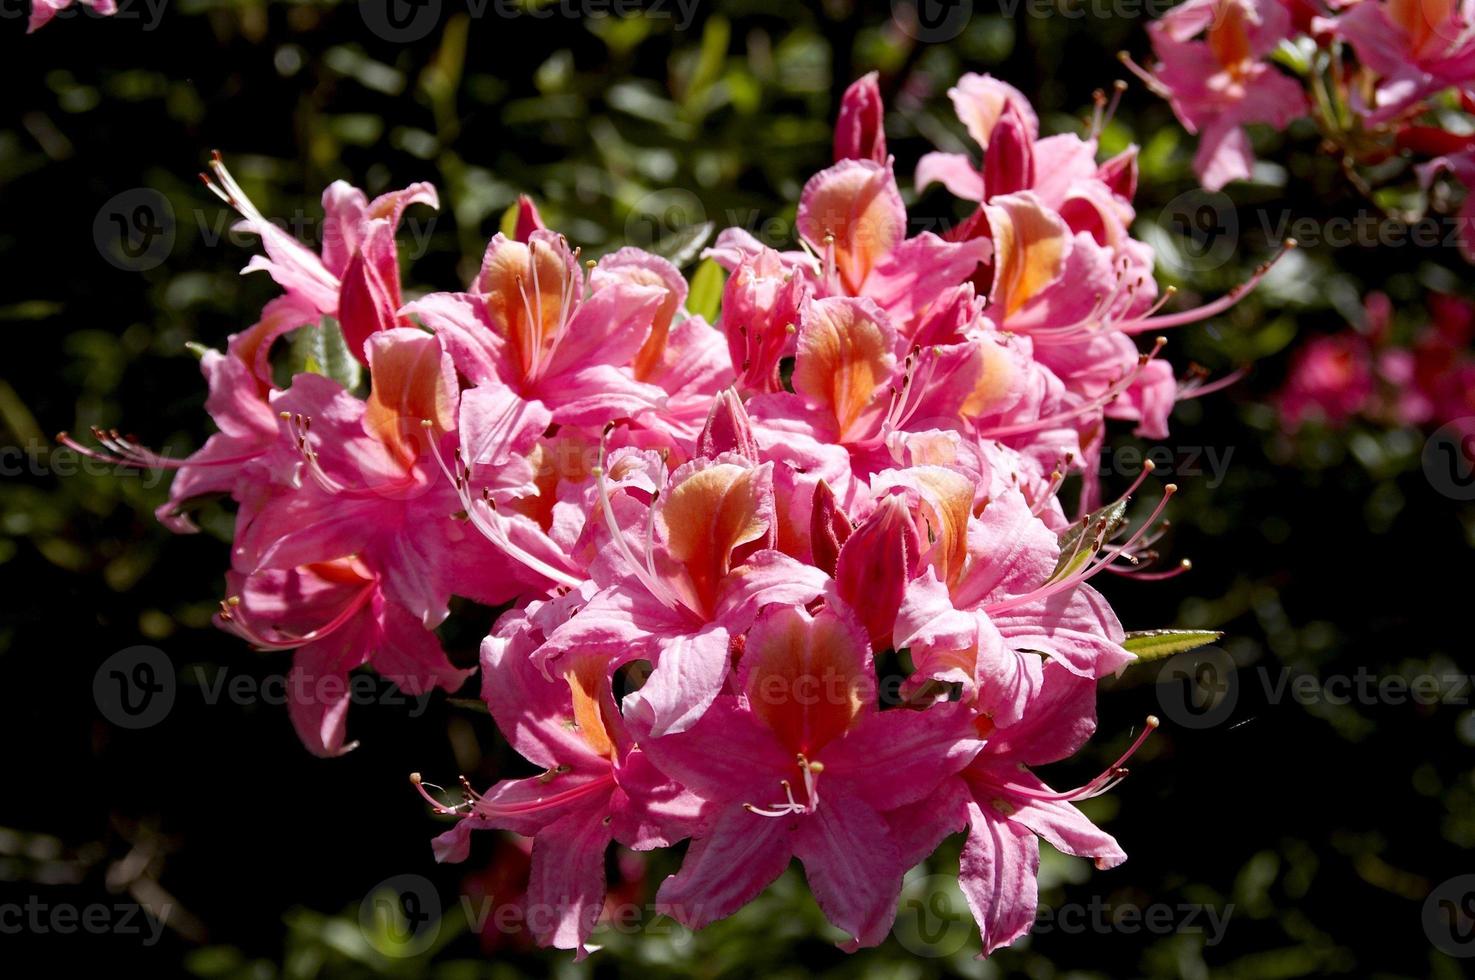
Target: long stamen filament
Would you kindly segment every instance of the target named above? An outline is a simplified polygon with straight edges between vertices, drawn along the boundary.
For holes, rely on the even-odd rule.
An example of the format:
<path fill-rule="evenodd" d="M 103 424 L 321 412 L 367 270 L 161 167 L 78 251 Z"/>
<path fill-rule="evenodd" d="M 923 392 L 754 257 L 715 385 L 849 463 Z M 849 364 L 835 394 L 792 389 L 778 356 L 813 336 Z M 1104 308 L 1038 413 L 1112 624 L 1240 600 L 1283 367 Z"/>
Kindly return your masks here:
<path fill-rule="evenodd" d="M 1149 735 L 1159 727 L 1159 718 L 1149 715 L 1146 720 L 1144 728 L 1121 757 L 1091 780 L 1074 790 L 1064 792 L 1042 791 L 1006 781 L 990 781 L 990 785 L 1017 796 L 1048 802 L 1075 802 L 1099 796 L 1115 787 L 1129 772 L 1123 764 L 1138 751 Z"/>
<path fill-rule="evenodd" d="M 1150 352 L 1140 355 L 1134 368 L 1099 395 L 1071 409 L 1052 415 L 1029 421 L 984 430 L 979 433 L 980 438 L 996 439 L 1035 431 L 1072 420 L 1104 406 L 1113 401 L 1133 384 L 1166 343 L 1165 338 L 1158 338 Z"/>
<path fill-rule="evenodd" d="M 377 580 L 372 580 L 365 585 L 344 608 L 327 623 L 302 635 L 285 635 L 281 638 L 273 639 L 267 637 L 239 618 L 235 611 L 241 602 L 240 596 L 232 596 L 221 602 L 219 616 L 226 629 L 244 639 L 258 649 L 277 651 L 295 649 L 330 635 L 354 617 L 371 598 L 377 585 Z"/>

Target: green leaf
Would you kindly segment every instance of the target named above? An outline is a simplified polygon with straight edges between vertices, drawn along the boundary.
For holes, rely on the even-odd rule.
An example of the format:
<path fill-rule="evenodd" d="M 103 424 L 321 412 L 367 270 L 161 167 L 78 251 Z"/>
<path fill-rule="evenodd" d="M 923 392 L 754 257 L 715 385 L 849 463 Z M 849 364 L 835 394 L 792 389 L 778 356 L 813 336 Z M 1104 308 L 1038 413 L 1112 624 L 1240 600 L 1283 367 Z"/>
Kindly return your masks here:
<path fill-rule="evenodd" d="M 291 374 L 314 373 L 333 379 L 350 391 L 356 390 L 362 379 L 361 365 L 352 355 L 339 325 L 333 317 L 324 317 L 321 326 L 308 326 L 300 328 L 293 333 L 290 344 L 288 360 Z"/>
<path fill-rule="evenodd" d="M 503 213 L 499 221 L 499 232 L 510 240 L 515 239 L 517 223 L 520 209 L 519 201 L 514 201 Z"/>
<path fill-rule="evenodd" d="M 714 260 L 708 259 L 699 265 L 692 277 L 686 307 L 691 314 L 702 317 L 710 324 L 715 324 L 718 316 L 725 279 L 725 272 Z"/>
<path fill-rule="evenodd" d="M 1059 535 L 1060 556 L 1055 569 L 1046 584 L 1062 580 L 1081 568 L 1094 557 L 1104 543 L 1112 538 L 1126 522 L 1127 498 L 1122 498 L 1104 507 L 1076 522 Z"/>
<path fill-rule="evenodd" d="M 700 103 L 720 77 L 730 44 L 731 30 L 729 22 L 719 14 L 708 19 L 704 27 L 698 57 L 681 99 L 683 109 L 699 117 L 706 113 Z"/>
<path fill-rule="evenodd" d="M 1222 631 L 1161 629 L 1129 632 L 1122 646 L 1138 657 L 1137 663 L 1153 661 L 1215 642 L 1223 636 Z"/>

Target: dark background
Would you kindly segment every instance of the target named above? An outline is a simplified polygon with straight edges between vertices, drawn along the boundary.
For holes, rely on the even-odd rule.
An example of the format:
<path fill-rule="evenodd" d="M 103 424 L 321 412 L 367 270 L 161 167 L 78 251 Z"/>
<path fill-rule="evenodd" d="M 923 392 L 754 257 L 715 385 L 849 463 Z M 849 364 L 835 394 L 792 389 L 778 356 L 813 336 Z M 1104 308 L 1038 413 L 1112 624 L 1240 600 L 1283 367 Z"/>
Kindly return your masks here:
<path fill-rule="evenodd" d="M 1472 514 L 1420 460 L 1427 434 L 1409 430 L 1282 431 L 1268 403 L 1298 337 L 1346 327 L 1369 288 L 1392 294 L 1403 331 L 1417 327 L 1428 288 L 1464 290 L 1470 271 L 1449 248 L 1318 246 L 1295 252 L 1253 297 L 1225 315 L 1172 336 L 1168 357 L 1221 372 L 1251 362 L 1245 383 L 1178 408 L 1170 440 L 1179 486 L 1169 553 L 1194 559 L 1194 573 L 1166 583 L 1104 583 L 1128 629 L 1174 626 L 1224 629 L 1221 646 L 1103 682 L 1097 744 L 1047 778 L 1060 787 L 1085 781 L 1117 754 L 1148 712 L 1165 719 L 1120 789 L 1088 806 L 1131 856 L 1110 873 L 1052 853 L 1044 858 L 1041 905 L 1088 909 L 1083 932 L 1043 931 L 979 965 L 956 890 L 955 840 L 910 879 L 897 936 L 880 949 L 845 957 L 793 871 L 756 904 L 694 938 L 661 922 L 601 938 L 610 948 L 576 968 L 569 954 L 529 952 L 518 935 L 473 936 L 456 902 L 516 877 L 516 851 L 483 834 L 466 866 L 435 867 L 427 842 L 441 827 L 406 782 L 410 771 L 486 784 L 517 766 L 484 713 L 437 696 L 417 718 L 396 705 L 356 706 L 348 725 L 363 747 L 338 761 L 315 760 L 299 747 L 281 705 L 211 694 L 220 677 L 250 686 L 286 671 L 288 654 L 256 654 L 208 623 L 223 588 L 230 514 L 210 511 L 199 536 L 173 537 L 153 521 L 158 474 L 83 472 L 50 442 L 56 430 L 116 425 L 180 457 L 210 432 L 192 342 L 215 346 L 250 323 L 275 288 L 264 276 L 238 277 L 255 243 L 223 238 L 229 217 L 193 176 L 218 148 L 266 215 L 301 219 L 311 239 L 322 187 L 341 176 L 373 192 L 430 179 L 443 197 L 423 251 L 402 233 L 406 282 L 414 290 L 458 287 L 520 190 L 591 256 L 622 244 L 666 241 L 705 219 L 724 225 L 790 219 L 803 180 L 830 161 L 830 126 L 841 89 L 861 72 L 879 68 L 902 187 L 922 151 L 965 146 L 944 92 L 962 70 L 993 71 L 1034 99 L 1048 132 L 1080 127 L 1094 91 L 1123 76 L 1116 50 L 1145 51 L 1144 20 L 1135 4 L 958 5 L 908 32 L 904 6 L 698 0 L 690 25 L 670 6 L 647 16 L 569 17 L 568 7 L 432 5 L 397 39 L 374 6 L 174 0 L 157 17 L 136 5 L 110 21 L 75 13 L 26 38 L 21 6 L 9 0 L 0 32 L 0 320 L 6 346 L 0 378 L 0 528 L 3 808 L 0 812 L 0 906 L 106 907 L 109 926 L 73 932 L 1 925 L 0 951 L 23 972 L 88 965 L 223 977 L 794 974 L 902 976 L 1462 976 L 1466 962 L 1437 950 L 1470 939 L 1469 881 L 1446 886 L 1464 919 L 1424 916 L 1430 891 L 1475 869 L 1474 733 L 1470 643 Z M 1224 291 L 1270 254 L 1282 215 L 1324 222 L 1370 214 L 1308 132 L 1256 135 L 1269 166 L 1222 197 L 1193 191 L 1191 146 L 1163 105 L 1134 84 L 1103 142 L 1144 146 L 1137 233 L 1162 250 L 1161 280 L 1181 286 L 1180 306 Z M 109 657 L 139 644 L 158 648 L 175 687 L 171 710 L 156 724 L 131 731 L 95 678 Z M 359 921 L 384 881 L 403 873 L 427 878 L 444 910 L 433 944 L 397 944 Z M 1152 933 L 1090 921 L 1089 908 L 1172 908 L 1172 928 Z M 466 607 L 444 637 L 453 658 L 470 665 L 492 613 Z M 1294 698 L 1281 682 L 1297 674 L 1352 679 L 1353 704 Z M 1440 704 L 1376 695 L 1379 678 L 1439 676 Z M 626 901 L 645 903 L 678 856 L 663 854 L 622 886 Z M 172 906 L 158 943 L 127 931 L 134 903 Z M 912 209 L 918 219 L 956 217 L 955 203 L 935 188 Z M 1203 905 L 1229 915 L 1220 943 L 1200 930 Z M 129 222 L 143 207 L 125 250 L 113 214 Z M 1106 480 L 1123 489 L 1136 469 L 1120 464 Z M 1203 453 L 1229 463 L 1216 480 Z M 1360 670 L 1374 696 L 1357 699 Z M 1119 426 L 1116 446 L 1139 445 Z"/>

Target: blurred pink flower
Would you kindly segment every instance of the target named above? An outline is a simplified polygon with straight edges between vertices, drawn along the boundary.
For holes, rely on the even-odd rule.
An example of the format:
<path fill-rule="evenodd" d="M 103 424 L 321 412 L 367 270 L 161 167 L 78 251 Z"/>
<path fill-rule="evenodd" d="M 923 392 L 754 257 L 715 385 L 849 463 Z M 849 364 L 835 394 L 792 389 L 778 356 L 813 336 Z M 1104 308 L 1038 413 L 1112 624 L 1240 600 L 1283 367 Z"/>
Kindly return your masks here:
<path fill-rule="evenodd" d="M 1204 187 L 1216 191 L 1232 180 L 1249 178 L 1253 163 L 1252 147 L 1242 126 L 1249 123 L 1266 123 L 1279 130 L 1308 113 L 1308 103 L 1299 83 L 1264 61 L 1266 55 L 1291 32 L 1291 13 L 1277 0 L 1188 0 L 1149 26 L 1157 63 L 1149 72 L 1134 68 L 1154 90 L 1167 99 L 1184 127 L 1201 138 L 1193 166 Z"/>

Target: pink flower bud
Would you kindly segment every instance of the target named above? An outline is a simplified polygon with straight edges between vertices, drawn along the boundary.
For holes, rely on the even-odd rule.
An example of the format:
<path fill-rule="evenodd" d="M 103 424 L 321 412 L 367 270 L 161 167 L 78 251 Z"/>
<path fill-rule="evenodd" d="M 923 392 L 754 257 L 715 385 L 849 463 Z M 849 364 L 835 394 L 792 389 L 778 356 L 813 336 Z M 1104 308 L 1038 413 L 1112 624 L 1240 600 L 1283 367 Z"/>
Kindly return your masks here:
<path fill-rule="evenodd" d="M 801 277 L 789 275 L 778 253 L 766 249 L 745 259 L 736 268 L 724 288 L 721 324 L 726 333 L 730 355 L 738 376 L 738 386 L 746 392 L 761 393 L 779 391 L 779 362 L 786 353 L 792 352 L 794 333 L 805 291 Z"/>
<path fill-rule="evenodd" d="M 529 241 L 532 233 L 546 228 L 536 205 L 528 195 L 519 195 L 517 217 L 514 233 L 515 240 L 525 243 Z"/>
<path fill-rule="evenodd" d="M 836 573 L 839 551 L 853 532 L 848 519 L 837 505 L 832 491 L 824 480 L 820 480 L 815 486 L 811 516 L 811 548 L 814 565 L 833 577 Z"/>
<path fill-rule="evenodd" d="M 871 72 L 851 84 L 844 94 L 838 116 L 834 140 L 834 155 L 837 162 L 847 159 L 864 159 L 884 164 L 887 158 L 887 148 L 883 126 L 884 108 L 877 81 L 877 72 Z"/>
<path fill-rule="evenodd" d="M 1113 193 L 1129 201 L 1134 197 L 1138 178 L 1138 152 L 1134 145 L 1101 164 L 1096 175 Z"/>
<path fill-rule="evenodd" d="M 707 458 L 714 458 L 725 452 L 733 452 L 755 462 L 759 459 L 758 448 L 752 432 L 751 421 L 740 397 L 731 387 L 718 393 L 704 426 L 698 438 L 698 454 Z"/>
<path fill-rule="evenodd" d="M 1035 168 L 1032 138 L 1026 121 L 1015 104 L 1011 102 L 1007 104 L 998 121 L 993 128 L 984 160 L 984 185 L 987 196 L 992 197 L 1031 188 L 1035 182 Z"/>
<path fill-rule="evenodd" d="M 840 595 L 859 615 L 877 652 L 890 647 L 896 616 L 912 573 L 918 562 L 921 547 L 920 538 L 904 499 L 898 496 L 883 498 L 869 518 L 858 527 L 840 550 L 836 570 L 836 578 Z"/>

